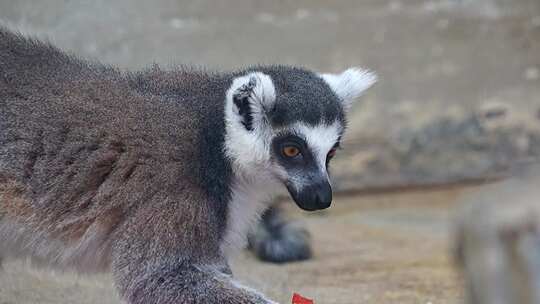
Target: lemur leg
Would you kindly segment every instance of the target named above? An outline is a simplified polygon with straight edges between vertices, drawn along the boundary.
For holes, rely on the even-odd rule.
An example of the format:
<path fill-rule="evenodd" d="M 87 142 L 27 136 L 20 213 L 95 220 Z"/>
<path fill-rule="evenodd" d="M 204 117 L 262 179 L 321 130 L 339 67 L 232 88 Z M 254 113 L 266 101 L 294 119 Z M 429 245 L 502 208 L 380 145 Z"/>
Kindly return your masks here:
<path fill-rule="evenodd" d="M 173 201 L 163 204 L 155 204 L 137 212 L 117 233 L 113 246 L 112 259 L 112 270 L 115 284 L 123 300 L 130 304 L 196 304 L 200 303 L 211 304 L 277 304 L 259 293 L 236 282 L 229 273 L 227 262 L 221 254 L 216 229 L 211 219 L 206 219 L 207 210 L 196 210 L 186 216 L 179 212 Z M 203 204 L 193 204 L 193 208 L 198 208 Z"/>
<path fill-rule="evenodd" d="M 190 304 L 192 303 L 219 304 L 276 304 L 259 293 L 236 282 L 229 276 L 208 265 L 200 265 L 187 261 L 173 261 L 156 265 L 145 270 L 145 274 L 131 281 L 127 286 L 119 285 L 123 297 L 129 304 L 174 303 Z"/>
<path fill-rule="evenodd" d="M 310 241 L 310 236 L 307 230 L 286 218 L 283 210 L 277 204 L 275 204 L 263 214 L 261 221 L 254 231 L 248 237 L 249 243 L 249 247 L 260 260 L 276 263 L 281 263 L 305 260 L 311 258 L 312 252 Z"/>

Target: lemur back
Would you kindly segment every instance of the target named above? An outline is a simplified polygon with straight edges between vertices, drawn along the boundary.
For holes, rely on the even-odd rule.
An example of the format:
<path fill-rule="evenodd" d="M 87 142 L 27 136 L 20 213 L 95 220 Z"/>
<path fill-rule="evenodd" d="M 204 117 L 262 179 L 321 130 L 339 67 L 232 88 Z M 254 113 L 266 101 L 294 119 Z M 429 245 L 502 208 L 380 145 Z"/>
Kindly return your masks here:
<path fill-rule="evenodd" d="M 225 85 L 221 80 L 200 72 L 180 71 L 167 73 L 155 68 L 144 73 L 129 75 L 99 64 L 81 61 L 62 53 L 51 46 L 24 39 L 6 32 L 0 32 L 0 120 L 0 211 L 2 215 L 0 234 L 0 242 L 11 246 L 1 246 L 1 250 L 26 251 L 40 259 L 46 259 L 56 264 L 91 270 L 95 265 L 108 266 L 112 238 L 115 232 L 124 228 L 127 215 L 132 215 L 149 206 L 156 208 L 158 204 L 183 204 L 185 221 L 198 217 L 199 212 L 216 213 L 212 222 L 202 224 L 199 237 L 211 238 L 220 237 L 214 233 L 204 236 L 205 231 L 218 231 L 225 218 L 219 197 L 215 198 L 215 206 L 203 206 L 206 199 L 197 199 L 201 204 L 186 204 L 187 200 L 176 198 L 174 202 L 157 202 L 172 192 L 185 197 L 185 190 L 204 182 L 203 169 L 199 167 L 212 164 L 211 158 L 220 156 L 210 149 L 204 153 L 197 153 L 197 144 L 204 140 L 220 142 L 218 130 L 224 130 L 221 104 L 211 104 L 217 98 L 206 93 L 220 91 L 203 88 L 206 83 L 214 86 Z M 173 99 L 159 77 L 176 84 L 175 89 L 186 95 Z M 221 168 L 212 179 L 225 183 L 228 168 Z M 208 196 L 209 194 L 190 191 L 190 196 Z M 210 120 L 199 113 L 215 113 Z M 181 228 L 183 220 L 177 219 L 178 223 L 170 223 Z M 152 75 L 153 82 L 147 81 L 145 75 Z M 206 156 L 206 160 L 198 159 L 199 155 Z M 22 226 L 25 232 L 19 236 Z"/>
<path fill-rule="evenodd" d="M 25 38 L 0 28 L 0 256 L 28 255 L 39 261 L 87 272 L 111 270 L 121 297 L 129 303 L 274 303 L 252 289 L 244 287 L 231 278 L 226 259 L 230 245 L 245 237 L 245 233 L 267 206 L 263 202 L 275 189 L 269 186 L 285 186 L 301 209 L 312 210 L 327 208 L 331 201 L 331 187 L 328 178 L 327 168 L 345 129 L 345 113 L 351 101 L 374 82 L 374 75 L 355 69 L 336 75 L 321 75 L 302 69 L 280 66 L 254 67 L 230 73 L 211 73 L 184 67 L 165 71 L 156 66 L 141 72 L 123 72 L 96 62 L 85 61 L 63 52 L 48 44 Z"/>

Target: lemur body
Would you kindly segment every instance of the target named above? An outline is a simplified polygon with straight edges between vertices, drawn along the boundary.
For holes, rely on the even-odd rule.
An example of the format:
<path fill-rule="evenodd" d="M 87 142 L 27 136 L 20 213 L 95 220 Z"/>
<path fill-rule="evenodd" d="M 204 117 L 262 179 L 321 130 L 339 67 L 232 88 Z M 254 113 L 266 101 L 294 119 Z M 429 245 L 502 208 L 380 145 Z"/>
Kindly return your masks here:
<path fill-rule="evenodd" d="M 319 75 L 303 69 L 281 66 L 259 66 L 231 73 L 213 73 L 186 68 L 164 71 L 157 67 L 142 72 L 126 73 L 100 64 L 80 60 L 49 45 L 0 29 L 0 256 L 28 255 L 40 261 L 85 272 L 112 270 L 120 296 L 129 303 L 274 303 L 262 295 L 235 282 L 230 275 L 226 258 L 233 248 L 241 245 L 250 226 L 255 223 L 277 188 L 285 186 L 298 205 L 307 210 L 327 208 L 331 201 L 331 189 L 326 166 L 344 131 L 346 111 L 352 101 L 374 82 L 374 75 L 353 68 L 339 75 Z"/>

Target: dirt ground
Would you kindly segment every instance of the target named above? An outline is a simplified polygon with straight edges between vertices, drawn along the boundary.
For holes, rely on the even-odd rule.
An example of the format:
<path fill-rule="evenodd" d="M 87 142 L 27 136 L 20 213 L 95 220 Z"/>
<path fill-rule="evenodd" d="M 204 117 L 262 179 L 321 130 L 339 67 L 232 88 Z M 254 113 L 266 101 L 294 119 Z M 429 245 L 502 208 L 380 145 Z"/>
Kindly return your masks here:
<path fill-rule="evenodd" d="M 453 188 L 365 195 L 352 195 L 339 197 L 328 211 L 317 213 L 307 213 L 299 211 L 290 202 L 287 206 L 291 216 L 303 222 L 311 232 L 316 256 L 312 261 L 279 266 L 259 262 L 248 252 L 242 252 L 232 263 L 234 273 L 241 281 L 261 290 L 281 303 L 290 303 L 292 293 L 296 292 L 314 299 L 316 304 L 378 303 L 429 304 L 461 303 L 463 299 L 459 275 L 454 269 L 449 246 L 451 220 L 454 207 L 460 195 L 475 188 Z M 78 277 L 71 274 L 56 273 L 45 269 L 35 269 L 20 261 L 8 261 L 0 275 L 0 304 L 61 303 L 119 303 L 108 274 L 89 277 Z"/>

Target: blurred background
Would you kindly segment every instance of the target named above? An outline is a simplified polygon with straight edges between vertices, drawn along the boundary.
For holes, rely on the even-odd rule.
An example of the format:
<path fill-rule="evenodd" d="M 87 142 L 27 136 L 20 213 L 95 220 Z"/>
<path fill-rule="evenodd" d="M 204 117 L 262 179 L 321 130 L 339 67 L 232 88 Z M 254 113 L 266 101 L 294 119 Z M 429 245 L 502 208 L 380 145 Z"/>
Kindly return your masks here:
<path fill-rule="evenodd" d="M 333 165 L 335 188 L 341 194 L 331 211 L 307 215 L 291 209 L 291 216 L 300 218 L 312 233 L 315 250 L 315 260 L 284 266 L 260 264 L 247 254 L 241 255 L 236 271 L 240 277 L 285 303 L 289 302 L 292 292 L 301 292 L 321 303 L 461 303 L 462 297 L 460 276 L 453 271 L 447 243 L 452 207 L 458 196 L 474 188 L 473 184 L 507 176 L 514 169 L 537 161 L 540 154 L 540 0 L 333 0 L 257 1 L 171 0 L 137 1 L 119 0 L 72 1 L 2 0 L 0 4 L 0 23 L 12 29 L 48 40 L 65 50 L 127 69 L 139 69 L 155 63 L 165 66 L 180 64 L 203 66 L 212 70 L 233 69 L 252 64 L 271 63 L 298 65 L 323 72 L 337 72 L 353 65 L 376 70 L 381 80 L 354 109 L 343 150 Z M 0 276 L 0 303 L 117 303 L 107 277 L 84 279 L 30 269 L 14 261 Z"/>

